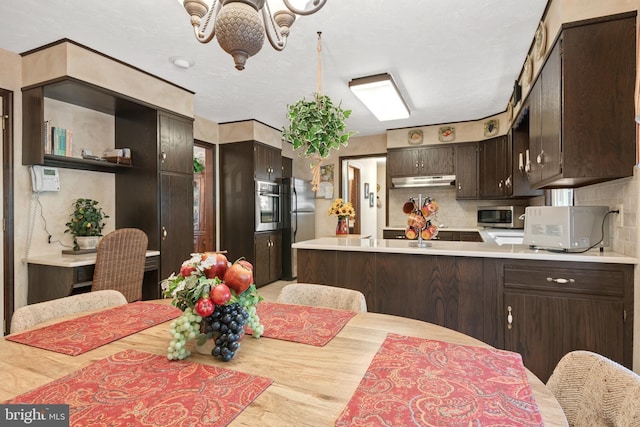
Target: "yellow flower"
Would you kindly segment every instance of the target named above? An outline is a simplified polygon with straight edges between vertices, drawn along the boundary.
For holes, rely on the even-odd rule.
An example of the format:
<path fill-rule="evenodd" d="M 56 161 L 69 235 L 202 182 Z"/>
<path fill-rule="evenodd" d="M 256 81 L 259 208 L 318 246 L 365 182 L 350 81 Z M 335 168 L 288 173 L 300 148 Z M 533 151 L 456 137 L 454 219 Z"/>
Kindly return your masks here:
<path fill-rule="evenodd" d="M 328 211 L 328 215 L 335 215 L 340 218 L 349 217 L 355 217 L 355 210 L 350 202 L 344 202 L 342 198 L 336 198 L 333 202 Z"/>

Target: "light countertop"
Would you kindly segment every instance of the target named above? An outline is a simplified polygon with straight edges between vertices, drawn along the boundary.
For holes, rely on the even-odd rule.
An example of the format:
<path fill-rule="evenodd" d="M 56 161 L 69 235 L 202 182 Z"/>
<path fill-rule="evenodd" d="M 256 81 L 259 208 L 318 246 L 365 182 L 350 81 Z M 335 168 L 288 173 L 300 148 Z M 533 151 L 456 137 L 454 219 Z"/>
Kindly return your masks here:
<path fill-rule="evenodd" d="M 95 264 L 96 260 L 96 253 L 76 255 L 68 255 L 60 253 L 56 254 L 43 256 L 34 256 L 26 259 L 26 263 L 70 268 L 91 265 Z M 146 257 L 156 256 L 160 255 L 160 251 L 154 250 L 147 250 Z"/>
<path fill-rule="evenodd" d="M 416 247 L 418 240 L 382 239 L 370 239 L 351 236 L 347 238 L 326 237 L 302 242 L 294 243 L 291 247 L 299 249 L 332 250 L 389 253 L 436 255 L 520 259 L 607 263 L 638 264 L 638 259 L 608 251 L 600 252 L 597 248 L 581 254 L 575 253 L 558 253 L 537 249 L 530 249 L 528 245 L 516 244 L 498 244 L 493 240 L 485 239 L 485 242 L 430 241 L 426 241 L 426 247 Z"/>

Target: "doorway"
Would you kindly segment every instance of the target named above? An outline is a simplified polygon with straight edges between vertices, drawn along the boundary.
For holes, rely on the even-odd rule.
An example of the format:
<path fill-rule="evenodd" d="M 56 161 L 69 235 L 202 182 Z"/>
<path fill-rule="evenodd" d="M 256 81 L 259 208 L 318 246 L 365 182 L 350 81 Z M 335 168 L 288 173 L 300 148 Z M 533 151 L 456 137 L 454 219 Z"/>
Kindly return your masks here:
<path fill-rule="evenodd" d="M 194 176 L 193 189 L 194 193 L 193 197 L 194 251 L 198 253 L 215 251 L 216 245 L 215 178 L 215 156 L 214 145 L 204 142 L 195 140 L 194 143 Z"/>
<path fill-rule="evenodd" d="M 3 226 L 0 230 L 3 243 L 0 247 L 0 256 L 3 261 L 1 268 L 4 286 L 4 290 L 0 295 L 3 324 L 3 334 L 8 333 L 11 319 L 14 309 L 14 245 L 13 238 L 14 234 L 13 175 L 13 93 L 6 90 L 0 89 L 0 116 L 1 120 L 0 142 L 2 146 L 2 162 L 3 168 L 2 175 L 1 196 L 3 201 L 2 210 L 2 216 Z"/>
<path fill-rule="evenodd" d="M 356 215 L 350 223 L 350 233 L 377 238 L 382 238 L 382 230 L 386 222 L 386 198 L 385 194 L 386 182 L 386 156 L 377 155 L 340 157 L 340 179 L 340 197 L 353 204 Z"/>

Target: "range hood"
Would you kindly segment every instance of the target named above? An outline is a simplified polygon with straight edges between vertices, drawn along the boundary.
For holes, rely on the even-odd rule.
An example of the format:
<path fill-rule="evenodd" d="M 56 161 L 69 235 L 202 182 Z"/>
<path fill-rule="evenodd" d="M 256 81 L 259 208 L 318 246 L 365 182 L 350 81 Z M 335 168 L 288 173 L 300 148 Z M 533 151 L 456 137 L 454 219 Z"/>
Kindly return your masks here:
<path fill-rule="evenodd" d="M 392 188 L 400 188 L 423 187 L 433 187 L 437 186 L 442 187 L 454 187 L 456 176 L 454 175 L 435 175 L 433 176 L 407 177 L 396 177 L 392 178 Z"/>

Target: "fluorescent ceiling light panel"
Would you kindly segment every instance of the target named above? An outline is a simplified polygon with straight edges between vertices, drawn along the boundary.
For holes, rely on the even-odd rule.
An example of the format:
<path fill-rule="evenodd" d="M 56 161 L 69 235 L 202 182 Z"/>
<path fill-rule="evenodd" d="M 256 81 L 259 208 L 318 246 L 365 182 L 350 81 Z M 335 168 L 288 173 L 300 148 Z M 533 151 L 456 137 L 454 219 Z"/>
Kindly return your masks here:
<path fill-rule="evenodd" d="M 410 115 L 409 110 L 390 74 L 380 74 L 378 75 L 354 79 L 349 82 L 349 86 L 352 91 L 361 101 L 376 117 L 380 121 L 385 121 L 401 119 L 407 119 Z"/>

